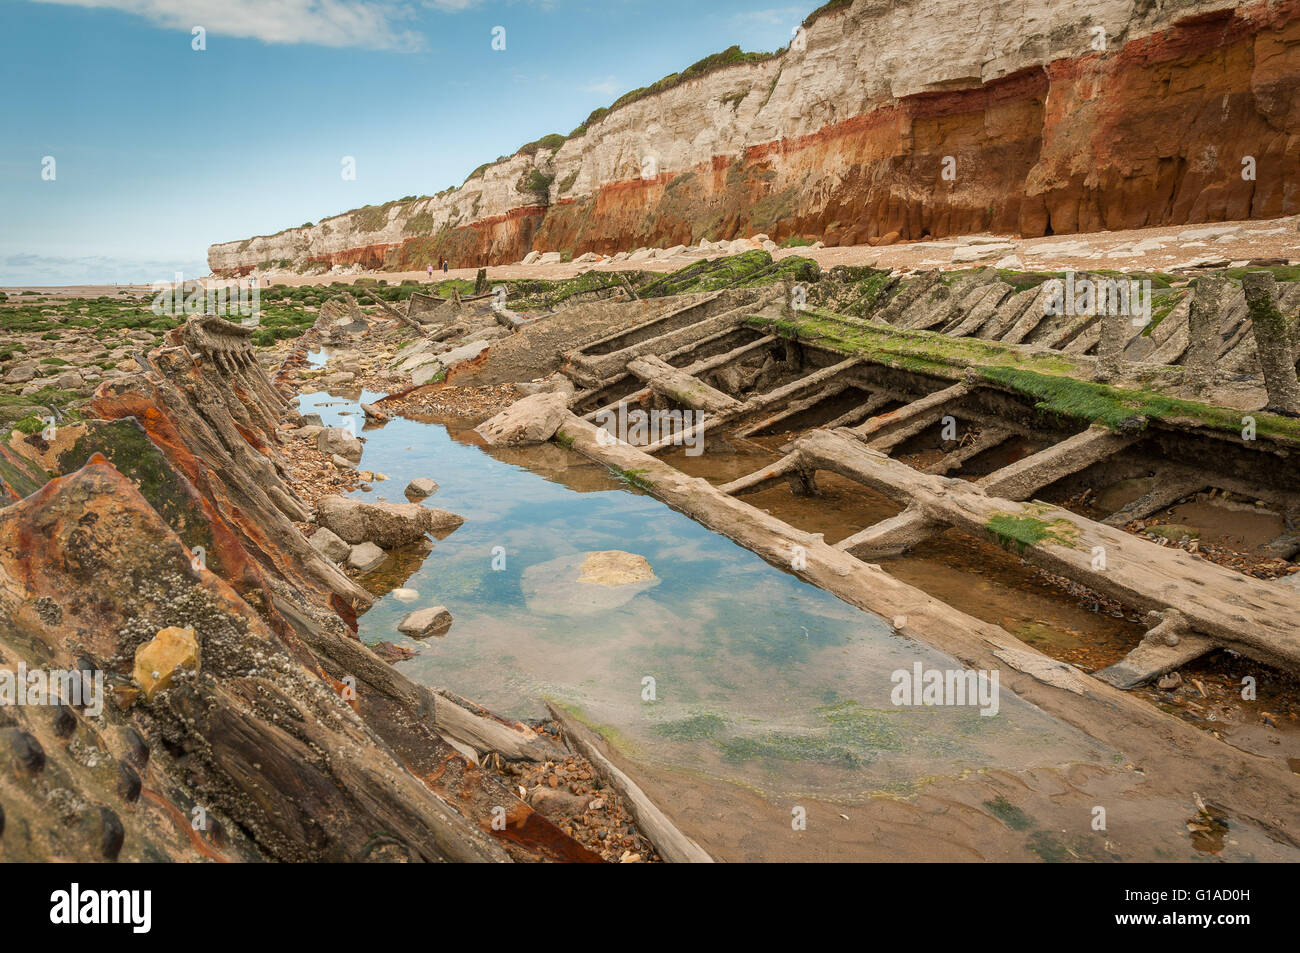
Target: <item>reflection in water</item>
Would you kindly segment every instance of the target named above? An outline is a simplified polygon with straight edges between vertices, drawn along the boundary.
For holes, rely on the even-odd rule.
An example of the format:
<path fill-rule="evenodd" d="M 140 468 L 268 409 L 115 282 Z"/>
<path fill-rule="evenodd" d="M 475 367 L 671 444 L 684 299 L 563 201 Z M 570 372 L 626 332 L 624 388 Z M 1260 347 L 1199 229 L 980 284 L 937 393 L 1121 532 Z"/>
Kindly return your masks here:
<path fill-rule="evenodd" d="M 418 570 L 405 563 L 395 577 L 362 581 L 381 594 L 401 585 L 419 594 L 412 602 L 385 595 L 359 621 L 364 641 L 394 640 L 420 653 L 400 669 L 424 684 L 449 688 L 506 715 L 531 718 L 545 714 L 539 697 L 553 697 L 578 712 L 633 758 L 739 782 L 773 795 L 806 792 L 851 799 L 876 791 L 908 792 L 925 779 L 993 766 L 1007 769 L 1111 757 L 1098 744 L 1003 691 L 997 717 L 980 717 L 975 707 L 900 708 L 890 703 L 891 673 L 919 662 L 927 669 L 960 669 L 952 658 L 894 633 L 888 624 L 804 582 L 616 479 L 609 471 L 555 445 L 488 454 L 469 430 L 449 433 L 443 425 L 401 419 L 367 432 L 362 466 L 390 476 L 362 499 L 400 501 L 407 481 L 429 475 L 441 488 L 426 503 L 460 513 L 466 523 L 435 546 Z M 582 553 L 618 549 L 645 556 L 659 581 L 592 610 L 585 584 L 576 582 Z M 408 611 L 437 603 L 448 607 L 456 621 L 446 636 L 417 642 L 399 637 L 395 626 Z M 303 412 L 319 411 L 328 426 L 356 407 L 317 393 L 300 399 Z"/>

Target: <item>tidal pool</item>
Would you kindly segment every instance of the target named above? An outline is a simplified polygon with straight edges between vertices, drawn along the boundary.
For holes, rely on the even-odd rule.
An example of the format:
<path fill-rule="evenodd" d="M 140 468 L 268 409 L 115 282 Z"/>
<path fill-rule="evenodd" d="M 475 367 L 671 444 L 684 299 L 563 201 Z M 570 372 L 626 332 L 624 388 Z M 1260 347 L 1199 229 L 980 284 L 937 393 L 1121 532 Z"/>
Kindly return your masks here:
<path fill-rule="evenodd" d="M 888 623 L 804 582 L 614 477 L 608 470 L 554 444 L 522 451 L 486 451 L 471 432 L 402 418 L 364 431 L 358 401 L 317 393 L 299 398 L 302 413 L 319 412 L 327 425 L 341 425 L 350 417 L 366 441 L 361 467 L 388 475 L 359 499 L 405 502 L 402 491 L 411 478 L 428 476 L 441 486 L 425 503 L 459 513 L 466 523 L 434 547 L 407 579 L 413 560 L 395 560 L 360 582 L 383 595 L 359 622 L 363 641 L 393 640 L 419 652 L 398 668 L 426 685 L 451 689 L 505 715 L 526 719 L 545 715 L 541 698 L 552 698 L 601 731 L 623 754 L 635 761 L 738 783 L 772 797 L 801 793 L 851 800 L 882 792 L 909 794 L 927 780 L 988 768 L 1015 770 L 1081 761 L 1115 763 L 1116 753 L 1002 690 L 996 716 L 982 717 L 977 707 L 904 707 L 891 703 L 895 671 L 962 669 L 953 658 L 894 632 Z M 585 552 L 619 549 L 645 557 L 658 581 L 593 607 L 589 584 L 574 582 Z M 456 619 L 447 635 L 417 642 L 398 635 L 396 626 L 406 612 L 441 603 Z M 416 592 L 405 600 L 390 592 L 397 585 Z"/>

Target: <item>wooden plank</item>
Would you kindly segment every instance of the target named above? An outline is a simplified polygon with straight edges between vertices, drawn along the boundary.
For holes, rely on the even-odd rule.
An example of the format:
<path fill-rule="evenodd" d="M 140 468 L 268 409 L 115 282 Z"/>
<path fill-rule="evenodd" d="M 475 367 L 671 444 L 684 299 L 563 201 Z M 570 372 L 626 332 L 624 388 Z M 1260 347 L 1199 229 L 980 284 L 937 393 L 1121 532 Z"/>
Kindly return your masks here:
<path fill-rule="evenodd" d="M 741 404 L 736 399 L 706 384 L 695 376 L 673 367 L 654 355 L 645 355 L 629 362 L 627 366 L 629 372 L 646 383 L 659 394 L 687 407 L 718 414 L 732 410 Z"/>
<path fill-rule="evenodd" d="M 1132 444 L 1137 438 L 1119 434 L 1103 426 L 1095 425 L 1060 442 L 999 469 L 977 481 L 987 493 L 1015 500 L 1024 500 L 1039 490 L 1062 478 L 1081 471 Z"/>
<path fill-rule="evenodd" d="M 969 391 L 969 386 L 962 381 L 951 386 L 911 402 L 891 412 L 873 417 L 859 426 L 851 428 L 851 432 L 862 438 L 873 437 L 888 429 L 929 413 L 937 409 L 942 409 L 944 405 L 965 396 Z"/>
<path fill-rule="evenodd" d="M 899 555 L 946 529 L 946 524 L 929 518 L 919 507 L 909 506 L 897 515 L 872 525 L 850 536 L 836 544 L 836 548 L 852 553 L 862 559 L 882 558 Z"/>
<path fill-rule="evenodd" d="M 718 487 L 720 492 L 733 496 L 760 490 L 781 481 L 798 467 L 799 458 L 797 454 L 789 454 L 779 460 L 758 470 Z"/>
<path fill-rule="evenodd" d="M 927 473 L 943 476 L 956 469 L 960 469 L 963 465 L 981 453 L 999 446 L 1015 435 L 1012 430 L 987 425 L 982 427 L 979 436 L 968 444 L 960 446 L 948 453 L 939 461 L 923 471 Z"/>

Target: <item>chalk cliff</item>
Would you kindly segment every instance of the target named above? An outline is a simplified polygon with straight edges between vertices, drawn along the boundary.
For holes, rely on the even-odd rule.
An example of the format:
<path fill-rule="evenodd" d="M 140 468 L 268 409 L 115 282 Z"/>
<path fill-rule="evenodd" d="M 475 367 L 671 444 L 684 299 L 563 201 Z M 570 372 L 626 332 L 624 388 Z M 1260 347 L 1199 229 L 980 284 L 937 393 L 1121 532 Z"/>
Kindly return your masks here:
<path fill-rule="evenodd" d="M 210 246 L 209 265 L 218 274 L 245 273 L 266 262 L 410 269 L 447 256 L 457 267 L 514 262 L 533 249 L 579 254 L 768 234 L 778 241 L 799 234 L 833 245 L 990 231 L 1026 236 L 1277 216 L 1300 212 L 1300 0 L 1237 4 L 1224 0 L 855 0 L 812 15 L 789 48 L 774 56 L 718 68 L 614 108 L 576 135 L 487 166 L 459 188 L 440 195 L 348 212 L 303 229 Z"/>

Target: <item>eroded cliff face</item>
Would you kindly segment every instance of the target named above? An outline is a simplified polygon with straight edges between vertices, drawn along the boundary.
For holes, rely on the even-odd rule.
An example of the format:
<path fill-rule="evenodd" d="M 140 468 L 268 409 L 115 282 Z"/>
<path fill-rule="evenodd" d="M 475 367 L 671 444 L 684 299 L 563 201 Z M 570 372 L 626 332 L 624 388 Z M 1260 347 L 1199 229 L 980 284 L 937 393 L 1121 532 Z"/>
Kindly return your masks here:
<path fill-rule="evenodd" d="M 309 228 L 210 247 L 208 264 L 219 274 L 245 273 L 268 261 L 413 269 L 446 255 L 457 267 L 513 262 L 532 249 L 600 253 L 767 233 L 779 241 L 791 235 L 811 235 L 831 244 L 859 244 L 890 236 L 915 239 L 990 230 L 1027 236 L 1286 215 L 1300 211 L 1300 0 L 1273 0 L 1237 6 L 1223 0 L 984 0 L 980 3 L 857 0 L 814 21 L 783 54 L 759 63 L 727 67 L 615 110 L 555 150 L 513 156 L 445 195 L 348 213 Z"/>

